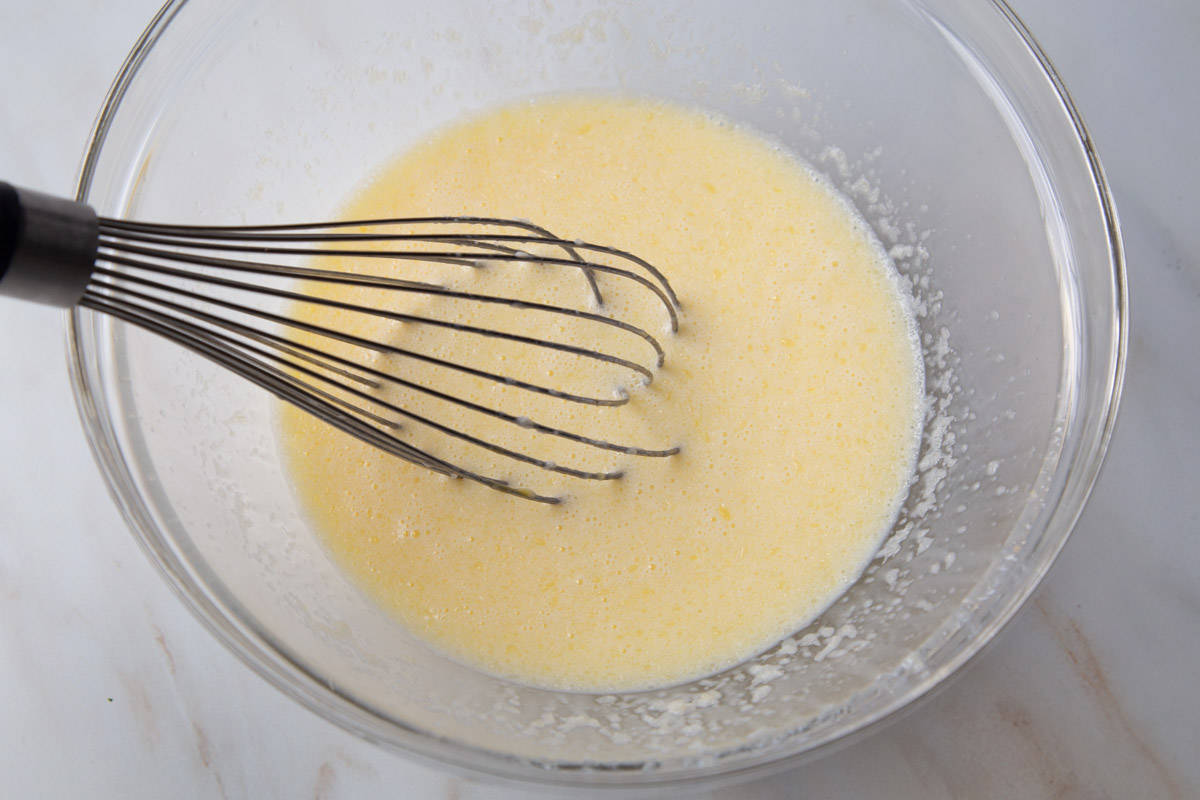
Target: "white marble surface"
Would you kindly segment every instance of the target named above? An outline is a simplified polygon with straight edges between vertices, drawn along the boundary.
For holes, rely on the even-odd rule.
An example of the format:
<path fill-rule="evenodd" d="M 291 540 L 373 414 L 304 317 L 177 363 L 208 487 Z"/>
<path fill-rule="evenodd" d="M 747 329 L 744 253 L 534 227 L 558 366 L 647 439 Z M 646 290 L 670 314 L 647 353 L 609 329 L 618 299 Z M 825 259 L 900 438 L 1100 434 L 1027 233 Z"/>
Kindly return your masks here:
<path fill-rule="evenodd" d="M 1113 186 L 1126 234 L 1134 321 L 1124 407 L 1103 476 L 1075 535 L 1034 599 L 982 657 L 936 698 L 878 735 L 802 769 L 711 795 L 718 798 L 853 797 L 1184 798 L 1200 795 L 1200 486 L 1200 358 L 1200 225 L 1196 225 L 1200 162 L 1194 146 L 1200 130 L 1200 7 L 1189 0 L 1150 3 L 1019 0 L 1016 4 L 1061 70 L 1090 125 Z M 0 729 L 0 791 L 6 797 L 204 798 L 517 797 L 523 792 L 473 784 L 379 751 L 293 704 L 238 663 L 175 601 L 127 533 L 90 460 L 69 394 L 58 312 L 4 302 L 0 310 Z M 69 194 L 86 134 L 114 71 L 156 6 L 156 0 L 49 0 L 40 3 L 0 0 L 0 176 L 31 187 Z"/>

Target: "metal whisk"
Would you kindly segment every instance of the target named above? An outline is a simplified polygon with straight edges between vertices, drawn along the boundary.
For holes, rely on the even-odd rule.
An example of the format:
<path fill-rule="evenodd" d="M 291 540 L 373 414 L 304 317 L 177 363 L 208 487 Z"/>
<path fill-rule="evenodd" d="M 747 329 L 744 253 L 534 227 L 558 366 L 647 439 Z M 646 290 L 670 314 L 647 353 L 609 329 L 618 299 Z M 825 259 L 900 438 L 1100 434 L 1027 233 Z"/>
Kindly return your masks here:
<path fill-rule="evenodd" d="M 470 409 L 499 421 L 585 447 L 644 457 L 665 457 L 678 453 L 678 447 L 650 448 L 615 442 L 553 426 L 409 379 L 402 370 L 373 368 L 371 357 L 382 354 L 569 403 L 605 407 L 627 404 L 630 395 L 620 388 L 607 398 L 506 375 L 501 368 L 413 350 L 268 310 L 267 305 L 300 301 L 396 322 L 439 328 L 540 351 L 563 353 L 620 369 L 647 384 L 664 361 L 664 346 L 645 328 L 607 313 L 596 275 L 608 276 L 649 293 L 664 311 L 671 331 L 678 330 L 678 299 L 663 274 L 641 258 L 613 247 L 561 239 L 530 222 L 478 217 L 425 217 L 257 226 L 207 226 L 152 224 L 99 217 L 89 206 L 0 183 L 0 294 L 63 307 L 82 306 L 158 334 L 220 365 L 366 443 L 441 474 L 469 479 L 503 492 L 546 503 L 562 501 L 452 462 L 401 437 L 410 423 L 540 469 L 587 480 L 619 479 L 622 470 L 593 471 L 575 468 L 500 445 L 383 398 L 378 390 L 387 383 Z M 402 265 L 419 262 L 470 266 L 525 262 L 581 272 L 593 300 L 592 309 L 452 289 L 435 283 L 279 262 L 322 258 L 386 259 Z M 645 357 L 635 358 L 579 344 L 372 304 L 314 294 L 305 287 L 336 284 L 461 303 L 487 304 L 572 318 L 613 328 L 644 343 Z"/>

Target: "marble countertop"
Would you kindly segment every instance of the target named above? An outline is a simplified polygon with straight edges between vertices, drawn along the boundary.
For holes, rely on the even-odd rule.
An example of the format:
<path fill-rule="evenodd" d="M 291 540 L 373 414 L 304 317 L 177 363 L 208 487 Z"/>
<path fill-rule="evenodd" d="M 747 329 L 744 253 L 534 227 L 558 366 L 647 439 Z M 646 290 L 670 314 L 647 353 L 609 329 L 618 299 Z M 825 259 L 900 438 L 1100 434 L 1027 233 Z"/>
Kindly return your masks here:
<path fill-rule="evenodd" d="M 1200 7 L 1189 0 L 1150 3 L 1018 0 L 1015 4 L 1059 68 L 1089 124 L 1111 181 L 1126 236 L 1133 321 L 1124 404 L 1105 469 L 1074 535 L 1038 593 L 987 651 L 935 698 L 873 737 L 796 771 L 711 794 L 712 798 L 1185 798 L 1200 795 L 1200 635 L 1200 429 L 1195 420 L 1200 401 L 1200 232 L 1197 214 L 1200 47 Z M 64 367 L 62 319 L 58 312 L 5 302 L 0 350 L 0 775 L 8 797 L 494 798 L 523 797 L 523 792 L 471 783 L 375 749 L 299 707 L 254 675 L 213 639 L 171 594 L 128 534 L 92 462 L 77 420 Z M 50 0 L 40 3 L 0 3 L 0 177 L 31 187 L 68 194 L 90 124 L 116 68 L 155 8 L 157 0 Z"/>

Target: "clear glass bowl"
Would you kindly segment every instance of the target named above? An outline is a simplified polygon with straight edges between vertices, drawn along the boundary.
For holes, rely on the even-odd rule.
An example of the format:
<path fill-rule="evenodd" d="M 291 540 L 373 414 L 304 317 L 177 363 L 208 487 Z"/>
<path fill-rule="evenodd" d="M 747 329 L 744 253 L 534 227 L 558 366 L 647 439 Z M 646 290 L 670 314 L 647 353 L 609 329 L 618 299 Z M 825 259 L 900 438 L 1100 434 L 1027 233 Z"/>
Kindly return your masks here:
<path fill-rule="evenodd" d="M 989 641 L 1031 592 L 1063 544 L 1096 477 L 1113 422 L 1123 373 L 1127 313 L 1121 246 L 1112 202 L 1086 133 L 1058 77 L 1015 16 L 1004 5 L 935 0 L 837 2 L 660 3 L 343 0 L 195 0 L 169 3 L 152 22 L 119 74 L 96 127 L 81 174 L 78 194 L 106 214 L 201 223 L 325 218 L 379 165 L 432 128 L 472 110 L 543 93 L 594 90 L 650 95 L 709 108 L 772 135 L 826 172 L 858 204 L 913 284 L 925 348 L 931 398 L 919 477 L 894 532 L 862 579 L 816 623 L 744 666 L 673 690 L 614 696 L 557 693 L 518 686 L 471 670 L 429 650 L 374 606 L 336 569 L 299 512 L 275 452 L 272 403 L 257 389 L 166 342 L 84 310 L 70 316 L 70 357 L 78 403 L 94 452 L 135 535 L 177 592 L 214 634 L 271 683 L 326 718 L 374 742 L 466 770 L 554 784 L 648 785 L 733 778 L 796 763 L 881 722 L 937 686 Z"/>

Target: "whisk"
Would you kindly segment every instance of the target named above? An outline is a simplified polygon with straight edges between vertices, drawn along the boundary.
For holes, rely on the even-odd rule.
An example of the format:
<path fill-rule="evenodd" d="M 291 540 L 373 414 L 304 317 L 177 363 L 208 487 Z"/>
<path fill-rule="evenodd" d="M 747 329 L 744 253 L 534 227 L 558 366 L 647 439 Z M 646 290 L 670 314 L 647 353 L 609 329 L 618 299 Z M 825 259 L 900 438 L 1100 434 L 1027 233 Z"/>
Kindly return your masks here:
<path fill-rule="evenodd" d="M 267 305 L 300 301 L 404 323 L 434 327 L 548 353 L 556 351 L 616 368 L 647 385 L 666 358 L 663 344 L 645 328 L 607 312 L 597 275 L 634 286 L 664 310 L 666 327 L 677 332 L 679 301 L 664 275 L 647 261 L 615 247 L 559 238 L 531 222 L 483 217 L 423 217 L 249 226 L 210 226 L 146 223 L 99 217 L 91 206 L 0 183 L 0 294 L 61 307 L 82 306 L 162 336 L 216 363 L 362 441 L 425 468 L 538 502 L 559 503 L 562 496 L 541 493 L 439 456 L 432 447 L 417 445 L 403 435 L 410 423 L 539 469 L 586 480 L 612 480 L 622 476 L 621 469 L 587 470 L 540 458 L 445 423 L 380 396 L 379 387 L 389 383 L 470 409 L 495 420 L 584 447 L 643 457 L 668 457 L 679 447 L 643 447 L 556 427 L 409 379 L 403 370 L 371 367 L 371 355 L 397 356 L 391 363 L 421 363 L 479 380 L 582 406 L 612 407 L 629 403 L 629 393 L 621 388 L 606 397 L 505 374 L 501 367 L 423 352 L 268 310 Z M 387 259 L 402 267 L 415 261 L 469 266 L 527 262 L 582 274 L 590 308 L 458 290 L 430 282 L 279 262 L 321 258 Z M 319 295 L 305 288 L 325 283 L 429 297 L 439 301 L 508 307 L 515 313 L 531 310 L 601 324 L 641 342 L 646 356 L 636 358 L 583 344 L 431 315 Z"/>

